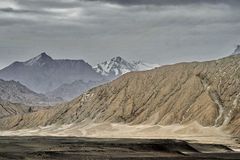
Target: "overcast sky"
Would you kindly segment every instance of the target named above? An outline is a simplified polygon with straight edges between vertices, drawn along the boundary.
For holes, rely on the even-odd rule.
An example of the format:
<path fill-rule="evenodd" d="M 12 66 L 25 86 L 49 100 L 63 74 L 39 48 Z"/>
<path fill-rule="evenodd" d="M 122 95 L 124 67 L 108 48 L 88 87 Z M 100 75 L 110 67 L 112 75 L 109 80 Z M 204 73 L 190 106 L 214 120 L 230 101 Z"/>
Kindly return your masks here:
<path fill-rule="evenodd" d="M 26 60 L 43 52 L 46 52 L 54 58 L 84 59 L 91 64 L 95 64 L 115 56 L 121 56 L 128 60 L 143 60 L 147 62 L 163 64 L 173 63 L 183 61 L 207 60 L 222 57 L 231 54 L 238 43 L 240 43 L 240 0 L 0 0 L 0 69 L 16 60 L 21 61 Z"/>

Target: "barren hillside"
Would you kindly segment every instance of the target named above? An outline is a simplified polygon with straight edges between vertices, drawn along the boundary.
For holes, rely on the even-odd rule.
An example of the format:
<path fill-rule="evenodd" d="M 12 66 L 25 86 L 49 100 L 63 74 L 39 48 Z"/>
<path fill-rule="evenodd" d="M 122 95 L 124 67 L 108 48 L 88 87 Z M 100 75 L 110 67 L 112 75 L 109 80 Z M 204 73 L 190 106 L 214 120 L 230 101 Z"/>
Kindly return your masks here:
<path fill-rule="evenodd" d="M 240 94 L 240 56 L 236 55 L 214 61 L 204 62 L 181 63 L 173 65 L 165 66 L 148 71 L 140 72 L 134 72 L 126 74 L 111 83 L 94 88 L 69 103 L 60 105 L 56 108 L 23 115 L 14 116 L 9 118 L 0 119 L 0 127 L 2 130 L 15 129 L 30 128 L 38 126 L 45 126 L 55 124 L 73 124 L 83 122 L 87 120 L 96 123 L 112 123 L 135 125 L 159 125 L 188 124 L 196 122 L 205 127 L 221 127 L 230 132 L 236 136 L 240 136 L 240 106 L 239 102 Z"/>
<path fill-rule="evenodd" d="M 9 117 L 15 115 L 22 115 L 22 114 L 35 112 L 42 109 L 46 109 L 50 107 L 51 106 L 28 106 L 23 104 L 17 103 L 11 103 L 11 102 L 0 99 L 0 119 L 2 118 Z"/>

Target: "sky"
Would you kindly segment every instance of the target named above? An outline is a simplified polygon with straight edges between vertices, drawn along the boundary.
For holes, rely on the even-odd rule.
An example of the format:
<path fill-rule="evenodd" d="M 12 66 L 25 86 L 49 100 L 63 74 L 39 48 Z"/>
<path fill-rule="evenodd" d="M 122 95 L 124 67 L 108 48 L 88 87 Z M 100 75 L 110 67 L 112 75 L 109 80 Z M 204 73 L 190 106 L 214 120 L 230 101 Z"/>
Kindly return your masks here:
<path fill-rule="evenodd" d="M 235 48 L 240 42 L 240 0 L 0 0 L 0 69 L 15 61 L 24 61 L 44 52 L 56 59 L 83 59 L 93 65 L 101 62 L 116 56 L 120 56 L 128 60 L 142 60 L 149 63 L 168 64 L 185 61 L 201 61 L 219 58 L 231 54 Z"/>

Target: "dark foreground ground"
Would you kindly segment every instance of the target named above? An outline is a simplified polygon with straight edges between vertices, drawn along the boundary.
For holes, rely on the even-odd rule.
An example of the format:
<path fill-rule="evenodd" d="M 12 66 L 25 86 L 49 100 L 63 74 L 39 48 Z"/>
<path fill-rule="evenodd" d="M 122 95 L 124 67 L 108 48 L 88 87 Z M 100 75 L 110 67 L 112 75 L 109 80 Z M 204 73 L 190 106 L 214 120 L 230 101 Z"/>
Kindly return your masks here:
<path fill-rule="evenodd" d="M 152 159 L 181 160 L 213 160 L 236 159 L 240 159 L 240 153 L 235 153 L 225 146 L 217 145 L 208 145 L 192 143 L 188 143 L 184 141 L 172 140 L 153 140 L 131 139 L 103 139 L 60 137 L 0 137 L 0 160 L 70 160 L 93 160 L 97 159 L 101 160 L 116 159 L 145 160 Z M 205 153 L 210 152 L 212 153 Z"/>

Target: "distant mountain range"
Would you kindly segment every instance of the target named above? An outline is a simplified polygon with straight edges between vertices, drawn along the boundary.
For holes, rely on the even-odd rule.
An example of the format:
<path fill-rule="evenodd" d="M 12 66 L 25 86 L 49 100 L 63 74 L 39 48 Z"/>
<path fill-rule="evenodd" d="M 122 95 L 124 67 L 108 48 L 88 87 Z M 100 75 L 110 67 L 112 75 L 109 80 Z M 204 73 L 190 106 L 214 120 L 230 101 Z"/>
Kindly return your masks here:
<path fill-rule="evenodd" d="M 143 71 L 153 69 L 160 66 L 159 64 L 152 64 L 146 63 L 142 61 L 128 61 L 118 56 L 100 63 L 93 67 L 89 64 L 83 60 L 54 59 L 45 53 L 41 53 L 41 54 L 24 62 L 19 62 L 17 61 L 8 66 L 0 71 L 0 79 L 4 79 L 10 82 L 7 83 L 2 80 L 0 82 L 2 87 L 7 84 L 9 84 L 17 86 L 22 89 L 25 87 L 25 89 L 28 94 L 15 91 L 12 93 L 2 93 L 2 99 L 8 100 L 12 102 L 28 104 L 32 101 L 39 103 L 43 102 L 46 103 L 54 102 L 62 100 L 70 100 L 78 96 L 84 92 L 92 88 L 110 81 L 126 73 L 136 71 Z M 233 55 L 240 54 L 240 45 L 237 45 L 236 49 L 234 50 Z"/>
<path fill-rule="evenodd" d="M 52 97 L 60 97 L 64 99 L 65 100 L 70 100 L 78 96 L 82 93 L 92 88 L 116 78 L 128 72 L 136 71 L 140 71 L 152 69 L 160 65 L 155 65 L 144 63 L 140 61 L 133 62 L 129 62 L 120 57 L 115 57 L 110 60 L 99 64 L 93 68 L 96 72 L 102 76 L 101 79 L 97 80 L 88 80 L 90 81 L 77 80 L 71 83 L 67 83 L 63 84 L 54 90 L 46 93 L 47 96 Z"/>
<path fill-rule="evenodd" d="M 78 96 L 89 89 L 108 82 L 126 73 L 134 71 L 143 71 L 152 69 L 161 66 L 158 64 L 151 64 L 140 61 L 128 61 L 118 56 L 98 64 L 94 67 L 83 60 L 54 59 L 45 53 L 41 53 L 41 54 L 24 62 L 15 62 L 0 71 L 0 98 L 13 103 L 20 103 L 33 105 L 40 104 L 51 104 L 65 100 L 70 100 Z M 233 55 L 240 55 L 240 45 L 237 45 L 236 49 L 234 50 Z"/>
<path fill-rule="evenodd" d="M 14 103 L 20 103 L 28 105 L 50 105 L 48 104 L 55 102 L 59 102 L 63 100 L 60 98 L 51 98 L 47 97 L 43 94 L 39 94 L 31 90 L 25 86 L 20 83 L 13 80 L 9 81 L 5 81 L 0 79 L 0 99 L 6 101 L 8 101 Z"/>
<path fill-rule="evenodd" d="M 115 57 L 108 61 L 103 62 L 94 67 L 89 64 L 83 60 L 54 59 L 45 53 L 41 53 L 41 54 L 24 62 L 19 62 L 17 61 L 8 66 L 0 71 L 0 79 L 8 80 L 13 80 L 17 81 L 35 92 L 46 94 L 47 96 L 51 97 L 50 99 L 54 100 L 63 98 L 65 100 L 69 100 L 74 98 L 91 88 L 107 82 L 112 80 L 128 72 L 135 71 L 139 71 L 152 69 L 159 66 L 145 63 L 140 61 L 129 62 L 120 57 Z M 22 102 L 22 100 L 16 101 L 16 97 L 15 99 L 10 99 L 14 102 Z"/>
<path fill-rule="evenodd" d="M 43 93 L 53 90 L 65 83 L 71 83 L 77 80 L 82 80 L 87 82 L 90 80 L 94 81 L 103 79 L 103 77 L 94 70 L 91 65 L 82 60 L 55 60 L 53 59 L 45 53 L 43 53 L 33 58 L 24 62 L 15 62 L 9 66 L 1 70 L 0 71 L 0 78 L 7 80 L 15 80 L 20 82 L 36 92 Z"/>

